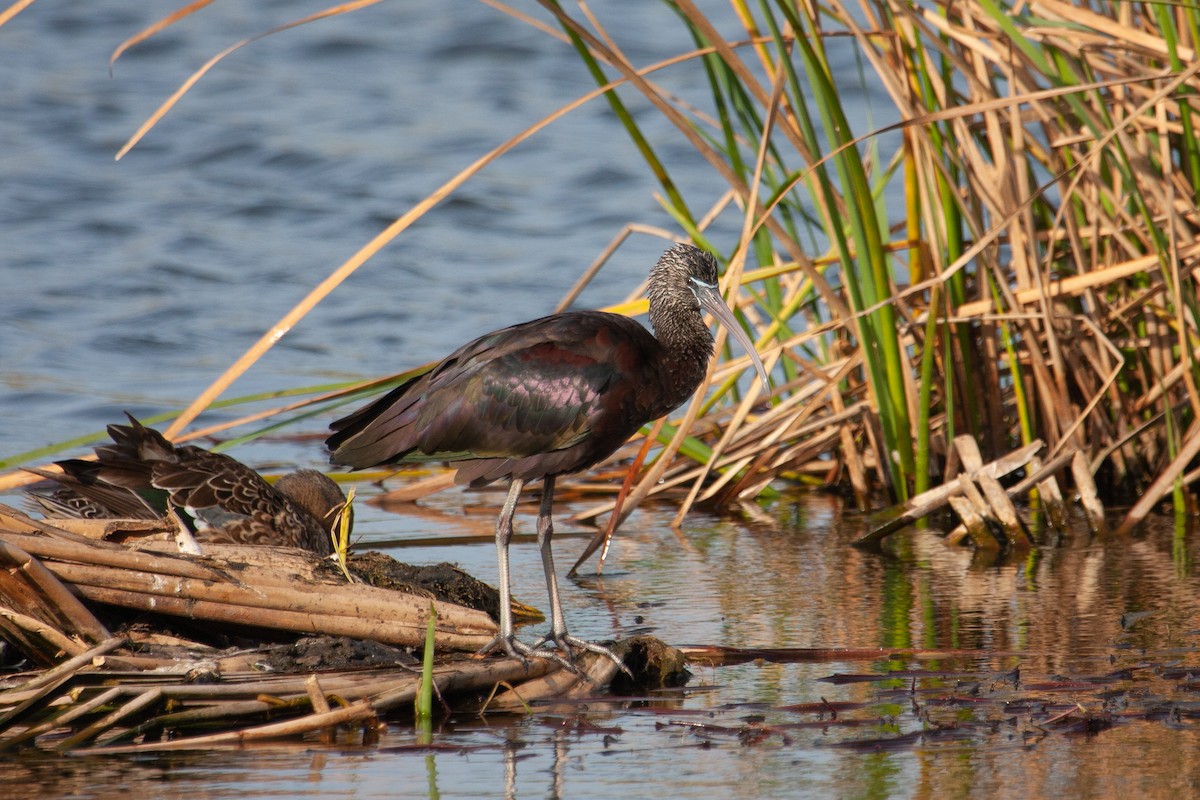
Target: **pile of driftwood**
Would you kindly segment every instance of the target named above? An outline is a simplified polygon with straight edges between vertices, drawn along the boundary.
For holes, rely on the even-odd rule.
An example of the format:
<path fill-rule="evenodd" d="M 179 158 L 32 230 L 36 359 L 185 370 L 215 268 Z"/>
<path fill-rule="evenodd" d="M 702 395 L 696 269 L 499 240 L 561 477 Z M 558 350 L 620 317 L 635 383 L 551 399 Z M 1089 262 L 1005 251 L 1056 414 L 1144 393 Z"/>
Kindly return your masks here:
<path fill-rule="evenodd" d="M 1078 502 L 1092 530 L 1105 530 L 1105 512 L 1084 453 L 1076 449 L 1064 449 L 1044 463 L 1039 456 L 1045 444 L 1037 440 L 993 462 L 984 464 L 976 440 L 969 436 L 955 437 L 948 473 L 957 476 L 899 506 L 877 515 L 877 523 L 855 544 L 872 545 L 901 529 L 948 506 L 961 522 L 946 535 L 949 544 L 969 542 L 981 551 L 1028 548 L 1035 543 L 1029 527 L 1012 499 L 1033 494 L 1050 527 L 1062 529 L 1067 521 L 1067 506 L 1055 475 L 1070 468 Z M 1024 471 L 1023 477 L 1005 487 L 1000 480 L 1019 471 Z"/>
<path fill-rule="evenodd" d="M 431 569 L 432 585 L 401 565 L 381 578 L 380 554 L 366 554 L 361 570 L 375 585 L 348 581 L 339 569 L 300 550 L 209 544 L 201 557 L 175 553 L 171 531 L 159 523 L 116 521 L 41 521 L 0 505 L 0 634 L 9 661 L 18 656 L 41 668 L 0 679 L 0 750 L 29 745 L 61 751 L 186 749 L 305 734 L 329 738 L 347 726 L 370 742 L 385 714 L 404 713 L 416 696 L 421 670 L 411 651 L 423 648 L 431 612 L 434 616 L 434 687 L 445 709 L 514 711 L 545 699 L 601 691 L 619 674 L 613 661 L 585 654 L 571 671 L 551 661 L 472 656 L 496 634 L 494 589 L 442 565 Z M 650 685 L 678 682 L 686 675 L 680 654 L 650 639 L 634 639 L 615 645 L 638 680 Z M 527 616 L 531 609 L 515 604 L 514 613 Z"/>

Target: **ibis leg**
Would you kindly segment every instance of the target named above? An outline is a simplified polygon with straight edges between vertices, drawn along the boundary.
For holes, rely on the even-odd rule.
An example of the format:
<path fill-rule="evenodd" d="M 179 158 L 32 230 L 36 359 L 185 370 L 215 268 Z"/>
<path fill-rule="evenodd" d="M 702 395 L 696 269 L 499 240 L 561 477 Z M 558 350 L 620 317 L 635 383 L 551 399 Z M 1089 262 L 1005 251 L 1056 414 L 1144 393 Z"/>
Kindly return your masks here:
<path fill-rule="evenodd" d="M 538 657 L 555 661 L 570 669 L 570 664 L 556 653 L 532 647 L 516 639 L 512 614 L 509 553 L 509 546 L 513 533 L 513 520 L 516 505 L 525 483 L 522 479 L 513 478 L 508 495 L 497 521 L 496 532 L 499 602 L 499 632 L 496 638 L 481 650 L 481 654 L 501 650 L 515 658 Z"/>
<path fill-rule="evenodd" d="M 509 545 L 513 532 L 513 520 L 516 504 L 524 485 L 524 480 L 514 478 L 511 483 L 509 492 L 496 523 L 496 538 L 498 573 L 499 607 L 499 632 L 496 640 L 483 649 L 485 653 L 500 647 L 511 655 L 518 655 L 514 648 L 514 628 L 512 612 L 509 560 Z"/>
<path fill-rule="evenodd" d="M 543 491 L 537 523 L 537 540 L 542 561 L 550 605 L 550 614 L 551 632 L 548 639 L 557 643 L 568 635 L 561 603 L 553 560 L 551 541 L 553 532 L 552 511 L 555 476 L 546 476 L 543 481 Z"/>
<path fill-rule="evenodd" d="M 620 658 L 607 647 L 572 636 L 568 632 L 561 604 L 553 558 L 551 541 L 553 532 L 552 511 L 555 482 L 554 476 L 546 476 L 543 482 L 543 491 L 537 523 L 537 538 L 542 561 L 550 604 L 551 624 L 551 632 L 536 647 L 548 640 L 554 642 L 560 650 L 570 655 L 572 646 L 606 656 L 625 672 L 629 672 Z"/>

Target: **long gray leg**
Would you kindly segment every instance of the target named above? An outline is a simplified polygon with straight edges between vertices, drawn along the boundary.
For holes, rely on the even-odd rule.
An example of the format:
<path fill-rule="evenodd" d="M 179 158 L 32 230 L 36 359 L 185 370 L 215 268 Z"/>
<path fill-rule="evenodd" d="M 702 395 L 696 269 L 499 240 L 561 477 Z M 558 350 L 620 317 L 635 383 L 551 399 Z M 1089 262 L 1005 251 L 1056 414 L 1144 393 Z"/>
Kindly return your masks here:
<path fill-rule="evenodd" d="M 496 523 L 496 537 L 499 593 L 499 632 L 497 638 L 480 652 L 490 652 L 500 647 L 512 656 L 520 656 L 514 646 L 514 628 L 512 616 L 509 557 L 509 545 L 513 532 L 513 520 L 516 504 L 524 485 L 524 480 L 515 478 L 511 482 L 509 492 Z"/>
<path fill-rule="evenodd" d="M 568 634 L 561 603 L 552 553 L 552 536 L 553 532 L 552 511 L 555 476 L 546 476 L 543 481 L 543 490 L 537 523 L 537 541 L 542 561 L 550 605 L 550 614 L 551 632 L 548 639 L 557 643 Z"/>
<path fill-rule="evenodd" d="M 555 476 L 546 476 L 543 481 L 543 491 L 537 523 L 537 540 L 541 555 L 551 610 L 551 633 L 535 646 L 535 649 L 548 640 L 554 642 L 557 647 L 569 656 L 572 646 L 607 656 L 619 667 L 628 674 L 629 671 L 619 657 L 608 648 L 601 645 L 569 635 L 561 604 L 552 552 L 552 538 L 553 530 L 552 513 Z"/>
<path fill-rule="evenodd" d="M 555 661 L 571 669 L 570 664 L 555 652 L 532 647 L 515 638 L 511 599 L 509 546 L 513 533 L 513 520 L 516 505 L 525 483 L 523 479 L 513 478 L 508 495 L 497 521 L 496 536 L 499 594 L 499 632 L 496 638 L 479 652 L 488 653 L 501 649 L 509 655 L 516 658 L 537 657 Z"/>

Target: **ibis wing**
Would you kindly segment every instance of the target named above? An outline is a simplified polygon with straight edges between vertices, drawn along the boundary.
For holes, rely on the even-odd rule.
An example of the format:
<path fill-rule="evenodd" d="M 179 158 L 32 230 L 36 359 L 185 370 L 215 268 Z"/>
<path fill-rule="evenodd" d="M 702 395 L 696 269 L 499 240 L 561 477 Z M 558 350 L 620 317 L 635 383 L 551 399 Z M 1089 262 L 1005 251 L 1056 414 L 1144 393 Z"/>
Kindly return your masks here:
<path fill-rule="evenodd" d="M 608 388 L 625 377 L 631 354 L 654 344 L 653 337 L 636 320 L 599 312 L 575 312 L 543 318 L 492 333 L 466 344 L 427 372 L 331 426 L 335 432 L 328 440 L 335 462 L 362 468 L 399 460 L 432 459 L 458 462 L 471 459 L 522 458 L 569 448 L 587 438 L 604 409 Z"/>
<path fill-rule="evenodd" d="M 424 453 L 452 460 L 467 458 L 519 457 L 567 448 L 589 434 L 591 420 L 612 377 L 612 368 L 594 355 L 569 343 L 541 342 L 535 345 L 492 352 L 463 364 L 452 375 L 434 376 L 415 420 L 418 431 L 417 449 Z"/>

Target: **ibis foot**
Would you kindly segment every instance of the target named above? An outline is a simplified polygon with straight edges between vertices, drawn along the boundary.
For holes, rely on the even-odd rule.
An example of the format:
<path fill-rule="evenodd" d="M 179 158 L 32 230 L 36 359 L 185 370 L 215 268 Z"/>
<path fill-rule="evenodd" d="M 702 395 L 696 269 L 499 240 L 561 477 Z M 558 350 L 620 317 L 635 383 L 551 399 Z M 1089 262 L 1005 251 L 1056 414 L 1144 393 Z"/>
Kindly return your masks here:
<path fill-rule="evenodd" d="M 568 654 L 572 654 L 572 648 L 594 653 L 608 658 L 623 672 L 632 679 L 632 674 L 618 655 L 606 646 L 570 635 L 564 631 L 558 634 L 548 634 L 533 645 L 533 649 L 545 652 L 554 652 L 549 650 L 544 650 L 542 646 L 549 642 L 553 642 L 558 649 Z"/>
<path fill-rule="evenodd" d="M 549 660 L 577 674 L 580 670 L 573 662 L 574 650 L 580 650 L 594 653 L 606 657 L 619 669 L 632 679 L 633 676 L 620 657 L 608 647 L 564 633 L 556 637 L 547 635 L 532 645 L 527 644 L 512 636 L 498 636 L 490 643 L 478 651 L 477 655 L 486 655 L 497 652 L 501 652 L 524 661 L 533 658 Z M 547 643 L 553 643 L 556 649 L 545 647 Z"/>
<path fill-rule="evenodd" d="M 542 648 L 538 645 L 532 646 L 523 642 L 511 635 L 507 636 L 499 635 L 490 643 L 478 651 L 477 655 L 486 655 L 496 652 L 502 652 L 511 657 L 526 661 L 531 658 L 537 658 L 552 661 L 573 672 L 579 671 L 575 666 L 556 651 Z"/>

